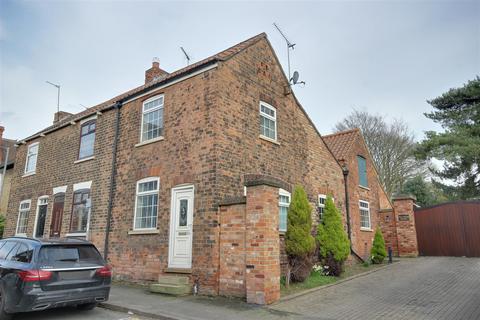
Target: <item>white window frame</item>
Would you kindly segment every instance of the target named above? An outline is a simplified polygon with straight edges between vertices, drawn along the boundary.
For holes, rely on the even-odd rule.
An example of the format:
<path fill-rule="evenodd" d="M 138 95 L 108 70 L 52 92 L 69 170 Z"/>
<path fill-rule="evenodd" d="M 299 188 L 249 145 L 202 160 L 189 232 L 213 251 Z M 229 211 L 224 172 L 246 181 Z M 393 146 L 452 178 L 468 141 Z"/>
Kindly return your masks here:
<path fill-rule="evenodd" d="M 15 236 L 21 236 L 25 237 L 27 236 L 27 232 L 23 233 L 19 233 L 19 225 L 21 213 L 21 211 L 24 212 L 28 212 L 28 214 L 29 216 L 30 215 L 31 207 L 31 199 L 27 199 L 29 200 L 24 200 L 20 202 L 19 207 L 17 221 Z M 21 210 L 22 204 L 23 204 L 27 203 L 28 203 L 28 211 L 25 209 Z M 27 217 L 27 223 L 26 227 L 28 230 L 28 216 Z"/>
<path fill-rule="evenodd" d="M 291 202 L 291 193 L 283 189 L 279 189 L 279 203 L 278 201 L 279 209 L 279 222 L 278 226 L 279 232 L 286 232 L 288 227 L 285 228 L 286 229 L 281 229 L 280 226 L 280 208 L 282 207 L 287 208 L 287 212 Z M 289 198 L 289 202 L 288 203 L 280 201 L 280 196 L 285 196 Z M 287 213 L 286 220 L 287 218 L 287 223 L 286 225 L 288 226 L 288 215 Z"/>
<path fill-rule="evenodd" d="M 325 205 L 327 197 L 327 195 L 325 194 L 318 194 L 318 207 L 323 209 L 322 211 L 326 210 L 325 209 Z M 322 219 L 323 217 L 323 211 L 321 214 L 319 211 L 319 215 L 320 217 L 318 218 Z M 324 203 L 322 204 L 320 200 L 320 199 L 324 199 Z"/>
<path fill-rule="evenodd" d="M 142 103 L 142 113 L 141 122 L 140 139 L 140 143 L 149 142 L 163 139 L 163 135 L 150 139 L 143 140 L 143 139 L 144 117 L 146 113 L 150 113 L 161 109 L 164 111 L 164 105 L 165 99 L 164 94 L 160 94 L 146 100 Z M 162 97 L 162 102 L 161 106 L 156 107 L 145 112 L 144 107 L 145 109 L 145 104 L 158 99 Z M 165 113 L 163 111 L 162 120 L 162 127 L 164 124 L 164 117 Z"/>
<path fill-rule="evenodd" d="M 360 223 L 360 229 L 362 230 L 366 230 L 370 231 L 372 230 L 371 219 L 371 214 L 369 205 L 369 201 L 359 200 L 359 205 Z M 368 212 L 368 219 L 369 227 L 366 227 L 362 226 L 362 210 Z M 362 207 L 361 205 L 362 203 L 367 205 L 367 208 Z"/>
<path fill-rule="evenodd" d="M 137 181 L 136 185 L 135 202 L 133 225 L 132 230 L 136 231 L 140 231 L 157 230 L 158 224 L 158 208 L 159 200 L 160 182 L 160 178 L 158 177 L 149 177 Z M 144 195 L 151 195 L 153 194 L 157 194 L 157 219 L 156 224 L 154 227 L 148 228 L 137 228 L 135 227 L 137 212 L 137 207 L 138 197 Z M 156 190 L 139 193 L 139 185 L 143 183 L 149 182 L 153 182 L 151 181 L 157 181 L 157 188 Z"/>
<path fill-rule="evenodd" d="M 264 135 L 261 133 L 260 132 L 260 137 L 264 138 L 264 139 L 272 141 L 277 142 L 277 135 L 278 137 L 277 130 L 277 112 L 276 108 L 265 102 L 261 101 L 260 100 L 259 108 L 260 116 L 268 119 L 274 121 L 275 127 L 275 138 L 273 139 Z M 272 117 L 271 115 L 267 114 L 262 111 L 262 106 L 263 106 L 274 111 L 274 116 Z M 260 125 L 261 127 L 261 122 Z"/>
<path fill-rule="evenodd" d="M 47 205 L 47 209 L 48 207 L 48 200 L 49 196 L 47 195 L 43 195 L 45 196 L 40 196 L 37 200 L 36 212 L 35 219 L 34 227 L 32 235 L 32 238 L 36 238 L 35 233 L 36 235 L 36 230 L 38 222 L 38 217 L 39 213 L 40 205 Z M 46 203 L 42 203 L 42 201 L 45 201 L 46 199 Z"/>
<path fill-rule="evenodd" d="M 24 175 L 32 175 L 36 173 L 36 169 L 38 162 L 39 144 L 39 142 L 36 142 L 29 145 L 28 144 L 26 158 L 25 164 Z M 35 166 L 32 171 L 26 171 L 28 170 L 28 166 L 29 160 L 31 155 L 29 154 L 31 149 L 36 146 L 37 146 L 37 151 L 35 155 Z"/>

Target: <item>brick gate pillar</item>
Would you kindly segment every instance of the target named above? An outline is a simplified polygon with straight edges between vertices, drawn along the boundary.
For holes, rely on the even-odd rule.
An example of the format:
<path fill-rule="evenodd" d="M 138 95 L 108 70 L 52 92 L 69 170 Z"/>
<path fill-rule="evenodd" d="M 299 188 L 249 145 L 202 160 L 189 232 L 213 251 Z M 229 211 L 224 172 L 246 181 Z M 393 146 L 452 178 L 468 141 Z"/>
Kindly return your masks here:
<path fill-rule="evenodd" d="M 247 190 L 246 200 L 245 243 L 245 247 L 246 253 L 245 258 L 246 272 L 245 276 L 246 286 L 246 297 L 248 303 L 261 304 L 269 304 L 277 301 L 280 297 L 280 242 L 278 230 L 279 217 L 278 200 L 279 188 L 271 185 L 261 184 L 257 182 L 246 182 Z"/>
<path fill-rule="evenodd" d="M 396 221 L 396 228 L 398 243 L 398 254 L 400 257 L 411 256 L 418 256 L 418 248 L 414 214 L 414 203 L 416 199 L 414 196 L 408 195 L 400 195 L 393 198 L 393 202 Z"/>

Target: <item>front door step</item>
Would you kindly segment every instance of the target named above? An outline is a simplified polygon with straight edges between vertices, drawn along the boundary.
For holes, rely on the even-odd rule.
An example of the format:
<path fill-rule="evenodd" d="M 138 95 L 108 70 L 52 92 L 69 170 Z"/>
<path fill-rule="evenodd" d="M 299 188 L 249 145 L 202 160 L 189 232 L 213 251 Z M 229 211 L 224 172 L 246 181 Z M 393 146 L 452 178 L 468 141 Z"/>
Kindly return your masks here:
<path fill-rule="evenodd" d="M 192 288 L 189 281 L 189 277 L 187 276 L 160 275 L 158 283 L 151 284 L 149 288 L 152 293 L 160 293 L 173 295 L 177 296 L 182 295 L 187 295 L 192 292 Z"/>

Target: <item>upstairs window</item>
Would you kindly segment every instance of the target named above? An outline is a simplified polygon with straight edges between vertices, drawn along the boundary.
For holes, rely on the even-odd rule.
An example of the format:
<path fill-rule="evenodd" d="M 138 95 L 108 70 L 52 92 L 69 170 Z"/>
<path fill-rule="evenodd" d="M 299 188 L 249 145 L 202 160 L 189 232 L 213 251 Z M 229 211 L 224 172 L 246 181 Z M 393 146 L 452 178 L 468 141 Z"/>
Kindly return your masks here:
<path fill-rule="evenodd" d="M 290 203 L 291 194 L 288 192 L 282 189 L 280 189 L 279 194 L 279 231 L 282 232 L 286 232 L 287 230 L 287 221 L 288 210 Z"/>
<path fill-rule="evenodd" d="M 366 229 L 370 230 L 371 228 L 371 220 L 369 206 L 369 202 L 360 200 L 359 202 L 360 214 L 360 225 L 361 229 Z"/>
<path fill-rule="evenodd" d="M 32 144 L 28 146 L 26 160 L 25 170 L 25 174 L 32 174 L 36 172 L 37 158 L 38 156 L 39 144 L 38 142 Z"/>
<path fill-rule="evenodd" d="M 277 133 L 276 126 L 277 128 L 276 119 L 276 109 L 273 107 L 263 102 L 260 102 L 260 135 L 269 139 L 277 141 Z"/>
<path fill-rule="evenodd" d="M 163 136 L 163 114 L 164 96 L 162 95 L 146 100 L 143 104 L 142 114 L 141 137 L 141 142 L 143 142 L 157 138 Z"/>
<path fill-rule="evenodd" d="M 90 196 L 90 189 L 85 189 L 81 190 L 74 191 L 71 219 L 70 228 L 70 233 L 74 234 L 77 233 L 86 233 L 89 219 L 89 214 L 91 205 Z"/>
<path fill-rule="evenodd" d="M 79 150 L 79 154 L 78 158 L 79 160 L 94 156 L 95 131 L 96 133 L 96 120 L 92 120 L 82 124 L 81 129 L 80 145 Z"/>
<path fill-rule="evenodd" d="M 28 223 L 28 219 L 30 211 L 31 204 L 31 200 L 25 200 L 21 202 L 20 202 L 18 219 L 17 223 L 16 234 L 26 236 L 27 232 Z"/>
<path fill-rule="evenodd" d="M 365 158 L 361 156 L 357 156 L 358 168 L 359 181 L 359 185 L 364 187 L 368 187 L 367 175 L 367 171 L 366 160 Z"/>
<path fill-rule="evenodd" d="M 157 228 L 158 201 L 159 185 L 159 178 L 155 177 L 151 178 L 147 178 L 139 181 L 138 180 L 137 185 L 136 204 L 134 220 L 134 230 L 153 229 Z"/>

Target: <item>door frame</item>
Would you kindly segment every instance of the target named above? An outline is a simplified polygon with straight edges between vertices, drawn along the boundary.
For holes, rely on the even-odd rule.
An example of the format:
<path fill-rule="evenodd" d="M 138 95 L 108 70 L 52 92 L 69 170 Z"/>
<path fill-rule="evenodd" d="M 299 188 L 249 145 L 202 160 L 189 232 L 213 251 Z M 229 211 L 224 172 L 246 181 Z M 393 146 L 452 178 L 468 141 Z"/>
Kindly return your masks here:
<path fill-rule="evenodd" d="M 168 261 L 168 268 L 175 269 L 184 268 L 189 269 L 192 267 L 193 253 L 193 227 L 195 195 L 195 189 L 194 184 L 184 184 L 173 187 L 171 190 L 171 195 L 170 218 L 169 238 Z M 173 209 L 176 209 L 176 204 L 175 204 L 177 192 L 190 190 L 192 197 L 192 209 L 191 233 L 190 254 L 190 267 L 179 267 L 175 265 L 172 265 L 172 261 L 174 253 L 174 247 L 171 245 L 175 242 L 176 218 L 176 214 Z"/>
<path fill-rule="evenodd" d="M 65 208 L 66 194 L 65 192 L 60 192 L 53 195 L 52 206 L 52 212 L 50 224 L 49 237 L 54 237 L 52 234 L 53 228 L 54 218 L 55 198 L 59 196 L 63 196 L 63 201 L 62 212 L 60 220 L 60 229 L 58 237 L 62 236 L 61 235 L 61 231 L 63 223 L 63 216 L 65 212 Z"/>
<path fill-rule="evenodd" d="M 37 198 L 36 211 L 35 221 L 34 226 L 32 237 L 34 238 L 38 238 L 36 236 L 36 231 L 38 224 L 39 213 L 40 205 L 40 200 L 46 199 L 50 198 L 49 197 L 48 195 L 44 195 Z M 45 219 L 44 230 L 44 234 L 45 236 L 45 232 L 46 218 L 48 214 L 48 207 L 49 201 L 47 200 L 46 207 L 47 205 L 47 209 Z"/>

